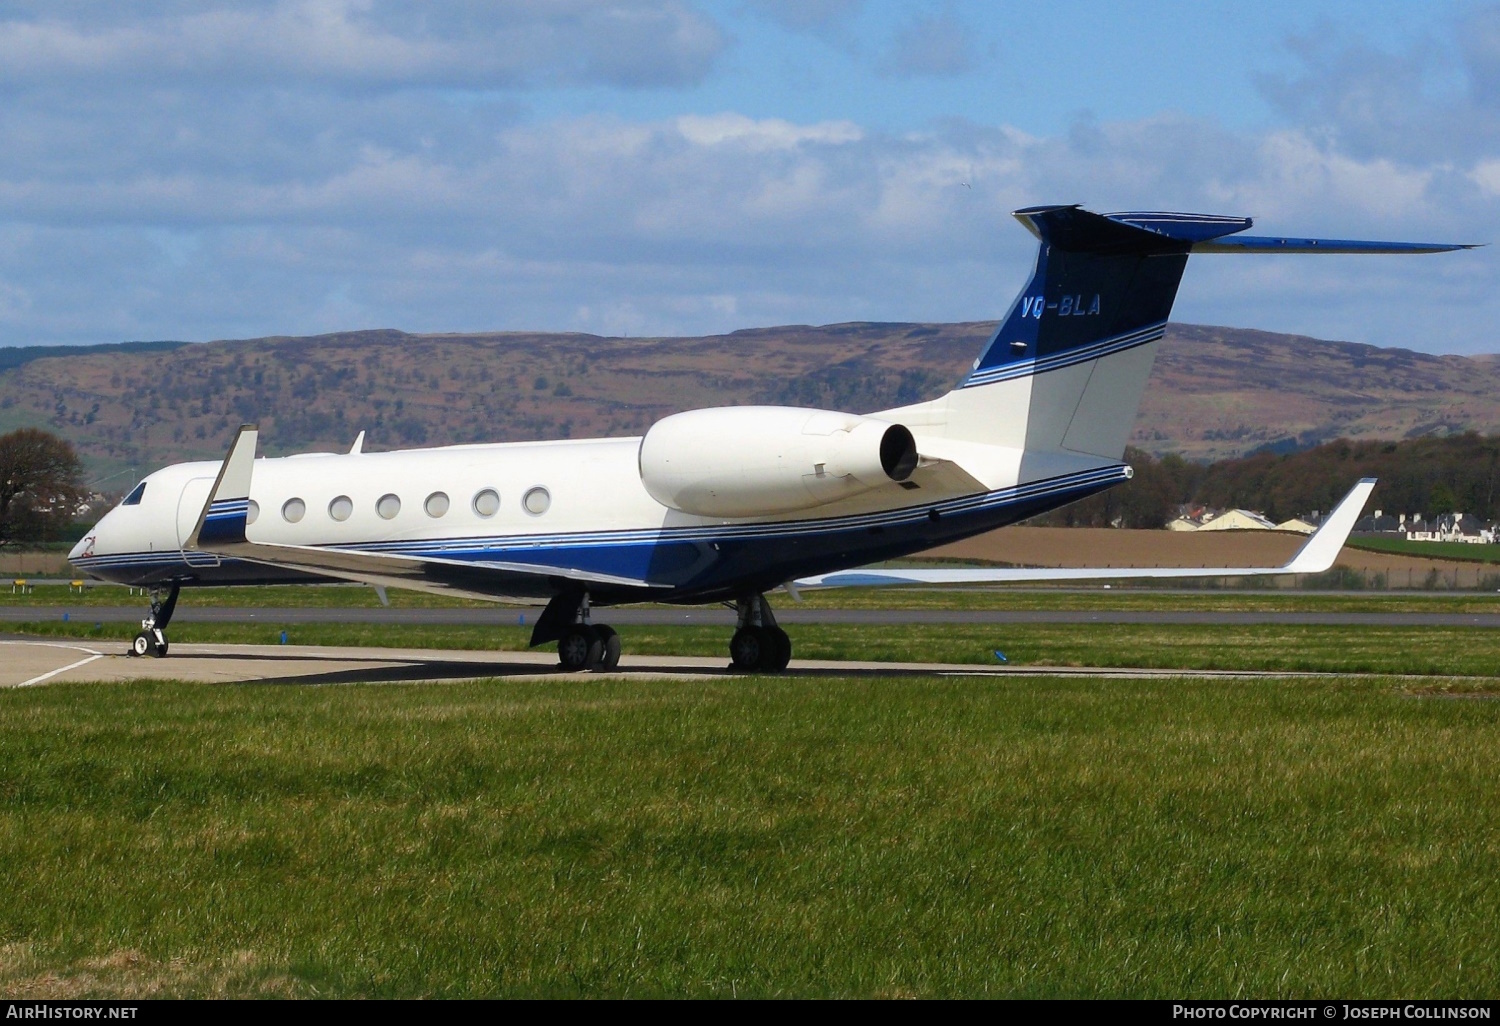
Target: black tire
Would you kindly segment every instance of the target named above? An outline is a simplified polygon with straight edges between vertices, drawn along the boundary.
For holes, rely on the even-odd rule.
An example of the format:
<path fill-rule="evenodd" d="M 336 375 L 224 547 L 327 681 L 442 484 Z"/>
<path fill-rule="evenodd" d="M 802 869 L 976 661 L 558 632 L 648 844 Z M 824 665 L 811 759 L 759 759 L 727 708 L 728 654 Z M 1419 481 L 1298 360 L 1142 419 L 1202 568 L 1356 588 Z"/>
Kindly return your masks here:
<path fill-rule="evenodd" d="M 786 670 L 792 654 L 792 643 L 786 632 L 778 627 L 764 628 L 768 641 L 768 660 L 762 669 L 768 672 L 780 673 Z"/>
<path fill-rule="evenodd" d="M 596 625 L 593 629 L 599 638 L 601 646 L 601 652 L 598 662 L 589 668 L 601 672 L 613 671 L 617 668 L 621 652 L 621 643 L 618 633 L 612 628 L 607 625 Z"/>
<path fill-rule="evenodd" d="M 163 658 L 167 656 L 169 648 L 169 644 L 165 639 L 160 643 L 154 643 L 152 646 L 152 654 L 158 658 Z"/>
<path fill-rule="evenodd" d="M 137 657 L 142 657 L 151 652 L 154 647 L 154 640 L 146 631 L 141 631 L 134 637 L 128 654 Z"/>
<path fill-rule="evenodd" d="M 746 672 L 753 672 L 763 669 L 771 652 L 772 644 L 763 628 L 748 626 L 737 630 L 730 641 L 731 668 Z"/>
<path fill-rule="evenodd" d="M 601 640 L 593 629 L 580 625 L 574 625 L 565 632 L 558 644 L 559 661 L 561 668 L 567 671 L 579 671 L 596 666 L 599 662 L 603 646 Z"/>

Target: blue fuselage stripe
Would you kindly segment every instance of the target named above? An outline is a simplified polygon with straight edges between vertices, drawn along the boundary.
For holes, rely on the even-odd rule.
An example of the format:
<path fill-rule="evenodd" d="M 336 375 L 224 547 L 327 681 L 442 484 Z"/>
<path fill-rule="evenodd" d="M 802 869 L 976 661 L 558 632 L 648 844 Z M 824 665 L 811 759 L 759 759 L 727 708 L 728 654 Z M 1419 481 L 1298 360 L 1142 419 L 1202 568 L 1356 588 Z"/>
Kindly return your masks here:
<path fill-rule="evenodd" d="M 974 371 L 960 384 L 960 388 L 968 388 L 1037 375 L 1110 355 L 1156 341 L 1163 337 L 1166 322 L 1163 321 L 1132 332 L 1096 341 L 1080 347 L 1040 358 L 1019 360 Z"/>

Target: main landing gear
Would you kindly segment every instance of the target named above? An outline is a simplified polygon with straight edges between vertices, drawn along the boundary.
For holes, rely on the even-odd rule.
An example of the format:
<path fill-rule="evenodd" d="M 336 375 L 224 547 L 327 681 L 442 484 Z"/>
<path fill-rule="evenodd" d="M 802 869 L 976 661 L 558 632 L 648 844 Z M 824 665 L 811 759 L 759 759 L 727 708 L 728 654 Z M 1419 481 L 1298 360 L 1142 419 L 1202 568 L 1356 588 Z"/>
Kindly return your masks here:
<path fill-rule="evenodd" d="M 173 583 L 164 598 L 161 589 L 152 589 L 150 593 L 150 615 L 141 622 L 142 629 L 133 639 L 129 654 L 138 657 L 150 655 L 160 658 L 168 654 L 169 644 L 165 632 L 173 614 L 179 596 L 180 585 Z"/>
<path fill-rule="evenodd" d="M 590 605 L 587 593 L 556 595 L 543 611 L 534 628 L 530 643 L 533 647 L 551 640 L 558 641 L 559 666 L 564 670 L 606 672 L 617 668 L 621 652 L 621 641 L 616 631 L 607 625 L 590 623 Z"/>
<path fill-rule="evenodd" d="M 750 672 L 780 673 L 787 668 L 792 652 L 792 646 L 788 635 L 776 623 L 773 613 L 763 595 L 741 598 L 735 603 L 738 616 L 737 629 L 730 642 L 731 669 Z"/>
<path fill-rule="evenodd" d="M 621 648 L 620 636 L 608 625 L 590 623 L 590 600 L 586 591 L 554 595 L 536 622 L 530 640 L 531 647 L 557 641 L 559 667 L 564 670 L 605 672 L 617 669 Z M 745 672 L 780 673 L 787 668 L 792 652 L 791 640 L 779 626 L 764 596 L 758 594 L 737 599 L 737 628 L 730 642 L 731 669 Z"/>
<path fill-rule="evenodd" d="M 621 643 L 618 633 L 610 626 L 581 623 L 570 626 L 559 642 L 559 664 L 565 670 L 609 671 L 617 667 L 621 651 Z"/>

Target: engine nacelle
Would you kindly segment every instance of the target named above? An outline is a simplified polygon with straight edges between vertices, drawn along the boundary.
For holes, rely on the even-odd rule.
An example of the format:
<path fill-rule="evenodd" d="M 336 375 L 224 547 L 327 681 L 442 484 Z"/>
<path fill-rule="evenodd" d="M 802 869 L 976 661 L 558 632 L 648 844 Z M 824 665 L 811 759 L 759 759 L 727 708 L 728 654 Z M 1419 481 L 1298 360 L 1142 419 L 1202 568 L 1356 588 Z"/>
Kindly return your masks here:
<path fill-rule="evenodd" d="M 913 434 L 902 425 L 845 413 L 784 407 L 730 407 L 697 410 L 669 416 L 653 425 L 643 438 L 639 453 L 640 476 L 649 494 L 664 505 L 686 513 L 717 517 L 745 517 L 807 509 L 850 497 L 880 486 L 906 480 L 917 466 L 918 456 Z"/>

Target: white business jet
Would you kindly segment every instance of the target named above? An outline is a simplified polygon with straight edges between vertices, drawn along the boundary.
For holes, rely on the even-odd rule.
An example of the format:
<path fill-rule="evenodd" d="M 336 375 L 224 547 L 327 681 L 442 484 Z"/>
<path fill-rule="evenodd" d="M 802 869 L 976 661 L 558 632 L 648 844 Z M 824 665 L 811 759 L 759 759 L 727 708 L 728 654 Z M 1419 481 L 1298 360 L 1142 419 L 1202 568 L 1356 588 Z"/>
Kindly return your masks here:
<path fill-rule="evenodd" d="M 1034 274 L 964 379 L 948 394 L 916 405 L 865 414 L 778 407 L 704 408 L 664 417 L 640 437 L 458 446 L 365 454 L 360 438 L 350 452 L 256 459 L 257 429 L 242 426 L 223 461 L 172 465 L 148 476 L 80 542 L 68 558 L 83 574 L 152 589 L 151 612 L 133 643 L 135 654 L 167 655 L 167 626 L 183 587 L 346 581 L 544 605 L 530 644 L 557 642 L 566 669 L 612 669 L 619 659 L 620 638 L 592 616 L 595 609 L 627 602 L 734 603 L 739 615 L 729 652 L 735 668 L 779 673 L 792 649 L 764 596 L 775 588 L 971 583 L 1311 573 L 1330 567 L 1375 483 L 1361 480 L 1290 562 L 1279 567 L 1198 569 L 857 569 L 1021 521 L 1130 479 L 1122 456 L 1189 253 L 1430 253 L 1468 247 L 1453 245 L 1246 237 L 1251 219 L 1176 213 L 1095 214 L 1072 205 L 1020 209 L 1014 216 L 1041 241 Z"/>

